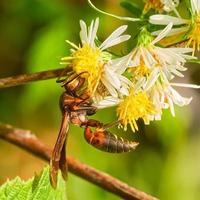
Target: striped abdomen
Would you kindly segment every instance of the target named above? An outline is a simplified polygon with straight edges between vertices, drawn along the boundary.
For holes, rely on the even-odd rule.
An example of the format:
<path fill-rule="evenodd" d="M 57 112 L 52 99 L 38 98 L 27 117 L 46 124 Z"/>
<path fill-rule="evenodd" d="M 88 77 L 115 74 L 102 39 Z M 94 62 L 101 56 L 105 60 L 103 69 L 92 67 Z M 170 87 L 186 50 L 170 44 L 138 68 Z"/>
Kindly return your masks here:
<path fill-rule="evenodd" d="M 113 134 L 107 131 L 103 130 L 100 129 L 93 134 L 91 129 L 88 127 L 86 127 L 84 135 L 87 142 L 98 149 L 106 152 L 115 153 L 119 153 L 128 152 L 135 149 L 136 147 L 139 143 L 126 140 Z"/>

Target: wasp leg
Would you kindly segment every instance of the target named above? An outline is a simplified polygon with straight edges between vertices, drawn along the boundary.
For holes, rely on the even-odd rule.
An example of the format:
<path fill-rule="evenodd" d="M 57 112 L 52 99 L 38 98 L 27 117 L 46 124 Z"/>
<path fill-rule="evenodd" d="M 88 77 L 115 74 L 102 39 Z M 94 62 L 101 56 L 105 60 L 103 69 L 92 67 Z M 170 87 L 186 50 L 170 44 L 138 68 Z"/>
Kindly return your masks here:
<path fill-rule="evenodd" d="M 120 124 L 120 120 L 116 121 L 115 121 L 111 123 L 105 124 L 104 123 L 103 127 L 105 130 L 111 128 Z"/>
<path fill-rule="evenodd" d="M 89 119 L 84 122 L 82 122 L 81 127 L 83 127 L 84 125 L 85 128 L 90 127 L 99 128 L 103 127 L 103 123 L 100 122 L 94 119 Z"/>
<path fill-rule="evenodd" d="M 69 68 L 65 68 L 61 73 L 58 78 L 57 77 L 56 83 L 60 83 L 65 81 L 67 78 L 61 79 L 64 75 L 66 72 L 67 71 L 69 70 L 67 69 Z M 69 76 L 73 74 L 75 72 L 71 71 L 73 72 L 68 72 L 67 74 L 67 76 Z"/>
<path fill-rule="evenodd" d="M 59 166 L 60 161 L 61 157 L 61 153 L 64 146 L 68 131 L 69 126 L 68 124 L 69 120 L 69 116 L 67 112 L 64 112 L 63 114 L 61 126 L 57 140 L 53 150 L 52 155 L 50 162 L 50 178 L 51 184 L 55 189 L 57 185 L 57 178 Z"/>
<path fill-rule="evenodd" d="M 72 108 L 73 112 L 85 111 L 88 116 L 94 115 L 96 112 L 97 108 L 93 106 L 79 106 L 81 107 L 77 106 L 73 106 L 73 110 Z"/>

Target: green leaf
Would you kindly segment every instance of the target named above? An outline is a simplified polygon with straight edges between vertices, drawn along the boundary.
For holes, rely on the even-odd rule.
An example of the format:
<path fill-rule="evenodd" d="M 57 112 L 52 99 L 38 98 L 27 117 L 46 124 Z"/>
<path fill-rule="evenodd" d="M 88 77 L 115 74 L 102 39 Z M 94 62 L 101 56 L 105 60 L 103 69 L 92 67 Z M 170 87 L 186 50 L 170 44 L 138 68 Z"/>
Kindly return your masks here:
<path fill-rule="evenodd" d="M 66 188 L 65 181 L 62 179 L 60 173 L 58 179 L 58 184 L 56 189 L 53 189 L 51 185 L 50 186 L 49 173 L 49 168 L 45 167 L 43 171 L 42 171 L 40 175 L 37 175 L 33 178 L 27 181 L 23 181 L 18 177 L 12 180 L 7 182 L 0 187 L 0 199 L 3 200 L 53 200 L 63 200 L 67 199 L 66 196 Z"/>
<path fill-rule="evenodd" d="M 135 16 L 138 17 L 140 17 L 142 14 L 142 9 L 136 4 L 132 2 L 130 2 L 126 0 L 123 1 L 119 4 L 124 8 L 126 9 Z"/>

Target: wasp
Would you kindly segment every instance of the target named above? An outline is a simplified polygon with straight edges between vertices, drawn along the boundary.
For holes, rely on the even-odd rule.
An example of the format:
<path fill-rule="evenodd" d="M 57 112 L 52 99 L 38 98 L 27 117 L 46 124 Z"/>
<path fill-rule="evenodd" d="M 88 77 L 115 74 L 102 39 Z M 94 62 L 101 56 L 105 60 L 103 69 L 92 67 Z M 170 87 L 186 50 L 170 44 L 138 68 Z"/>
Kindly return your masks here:
<path fill-rule="evenodd" d="M 62 82 L 62 86 L 65 90 L 60 97 L 59 103 L 62 114 L 62 120 L 58 136 L 53 150 L 52 155 L 50 162 L 50 180 L 53 187 L 56 187 L 57 183 L 57 178 L 58 170 L 60 169 L 62 173 L 63 178 L 67 180 L 67 170 L 66 152 L 65 148 L 68 136 L 69 122 L 84 128 L 84 137 L 87 142 L 94 147 L 105 152 L 116 153 L 128 152 L 135 149 L 138 143 L 136 142 L 125 140 L 111 133 L 107 130 L 110 125 L 105 125 L 98 121 L 93 119 L 89 119 L 88 117 L 96 113 L 97 109 L 92 103 L 91 98 L 87 95 L 87 91 L 84 88 L 85 78 L 81 77 L 81 74 L 76 75 L 68 81 L 67 79 L 61 80 L 56 81 L 58 82 Z M 96 129 L 93 133 L 92 129 Z"/>

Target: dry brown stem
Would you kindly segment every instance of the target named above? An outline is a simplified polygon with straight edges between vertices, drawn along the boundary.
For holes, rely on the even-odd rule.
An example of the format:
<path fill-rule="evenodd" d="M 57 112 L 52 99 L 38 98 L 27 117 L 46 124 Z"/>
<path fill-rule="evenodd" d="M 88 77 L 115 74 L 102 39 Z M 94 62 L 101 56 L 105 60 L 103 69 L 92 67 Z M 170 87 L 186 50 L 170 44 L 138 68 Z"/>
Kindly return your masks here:
<path fill-rule="evenodd" d="M 0 88 L 4 88 L 11 87 L 15 86 L 29 83 L 34 81 L 38 81 L 50 79 L 58 77 L 62 75 L 65 75 L 72 70 L 71 69 L 70 67 L 67 68 L 63 68 L 52 70 L 45 71 L 29 74 L 25 74 L 8 77 L 0 79 Z"/>
<path fill-rule="evenodd" d="M 99 171 L 75 159 L 71 157 L 67 157 L 67 161 L 70 172 L 108 191 L 127 200 L 155 200 L 156 198 L 136 189 L 117 179 L 105 173 Z M 38 139 L 36 137 L 31 131 L 17 128 L 13 127 L 10 125 L 0 124 L 0 139 L 2 139 L 18 146 L 46 161 L 49 162 L 51 156 L 52 150 L 43 143 Z"/>

